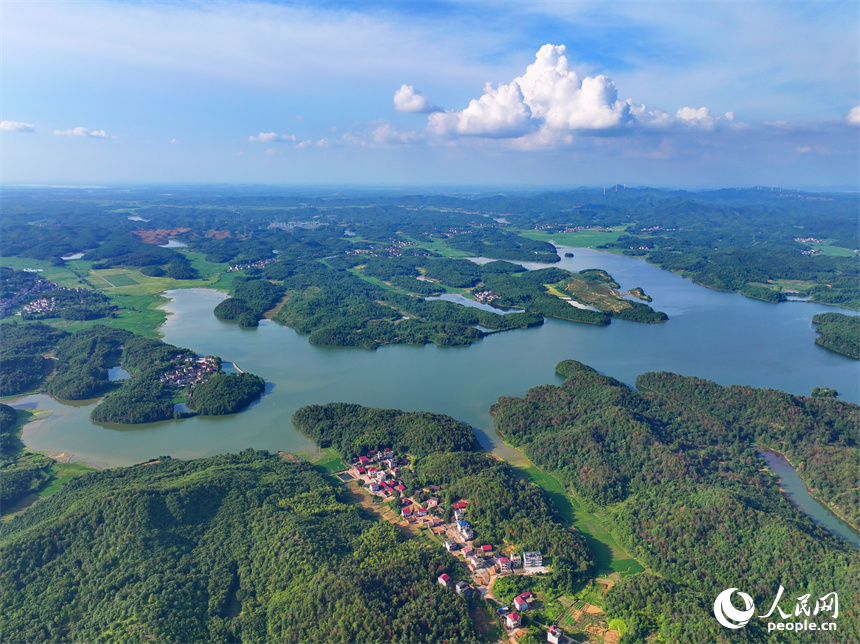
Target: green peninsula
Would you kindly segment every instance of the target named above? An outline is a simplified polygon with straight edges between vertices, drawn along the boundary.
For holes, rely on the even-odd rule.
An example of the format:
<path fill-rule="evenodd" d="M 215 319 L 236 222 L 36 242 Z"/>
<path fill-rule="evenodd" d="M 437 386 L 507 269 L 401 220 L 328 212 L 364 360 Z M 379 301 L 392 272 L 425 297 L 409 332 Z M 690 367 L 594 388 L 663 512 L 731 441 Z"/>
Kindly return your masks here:
<path fill-rule="evenodd" d="M 656 635 L 665 641 L 729 641 L 725 630 L 714 621 L 711 606 L 717 589 L 743 586 L 758 605 L 770 604 L 780 584 L 796 596 L 808 592 L 819 598 L 836 588 L 850 597 L 860 592 L 860 552 L 817 526 L 787 500 L 756 449 L 781 450 L 796 467 L 815 495 L 855 526 L 860 516 L 856 474 L 860 469 L 860 408 L 834 399 L 815 399 L 741 386 L 723 387 L 708 381 L 666 373 L 647 373 L 637 379 L 638 392 L 573 360 L 557 365 L 565 383 L 532 388 L 524 398 L 502 397 L 492 408 L 498 432 L 540 467 L 555 475 L 574 496 L 601 513 L 618 542 L 658 576 L 634 575 L 615 585 L 606 596 L 607 612 L 626 621 L 632 641 Z M 860 621 L 854 613 L 839 622 L 839 636 L 824 641 L 843 641 L 860 638 Z M 733 641 L 759 641 L 766 636 L 764 622 L 751 622 L 742 633 L 730 633 Z M 684 619 L 666 619 L 671 614 L 684 614 Z"/>

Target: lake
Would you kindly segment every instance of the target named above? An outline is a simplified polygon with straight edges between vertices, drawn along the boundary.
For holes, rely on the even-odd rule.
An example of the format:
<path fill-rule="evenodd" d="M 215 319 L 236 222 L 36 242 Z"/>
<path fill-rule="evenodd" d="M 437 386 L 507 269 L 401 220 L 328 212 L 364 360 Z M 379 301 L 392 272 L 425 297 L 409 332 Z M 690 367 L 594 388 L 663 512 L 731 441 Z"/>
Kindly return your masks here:
<path fill-rule="evenodd" d="M 217 320 L 211 311 L 225 295 L 205 288 L 170 291 L 169 317 L 163 328 L 165 341 L 204 354 L 214 354 L 266 379 L 267 389 L 262 399 L 240 414 L 223 417 L 199 417 L 135 426 L 98 426 L 87 419 L 97 400 L 66 405 L 40 394 L 11 401 L 12 406 L 49 409 L 53 414 L 27 425 L 22 440 L 33 450 L 72 453 L 75 459 L 101 466 L 131 465 L 163 454 L 185 459 L 253 448 L 274 451 L 314 451 L 316 446 L 293 427 L 290 418 L 297 408 L 311 403 L 350 402 L 371 406 L 446 413 L 475 427 L 483 447 L 515 461 L 520 454 L 503 446 L 487 410 L 500 396 L 522 396 L 530 387 L 562 381 L 553 373 L 557 361 L 574 358 L 632 386 L 638 373 L 663 370 L 710 379 L 722 384 L 743 384 L 809 395 L 814 386 L 836 388 L 844 400 L 860 402 L 860 373 L 857 362 L 817 346 L 811 316 L 837 308 L 798 302 L 773 304 L 707 289 L 638 259 L 585 249 L 559 247 L 559 253 L 572 252 L 576 255 L 553 265 L 575 271 L 590 268 L 605 268 L 625 290 L 641 286 L 653 298 L 652 307 L 666 312 L 671 320 L 655 326 L 615 319 L 609 326 L 597 326 L 549 319 L 542 327 L 493 334 L 467 348 L 388 346 L 375 351 L 314 346 L 291 329 L 266 320 L 257 328 L 245 329 Z"/>

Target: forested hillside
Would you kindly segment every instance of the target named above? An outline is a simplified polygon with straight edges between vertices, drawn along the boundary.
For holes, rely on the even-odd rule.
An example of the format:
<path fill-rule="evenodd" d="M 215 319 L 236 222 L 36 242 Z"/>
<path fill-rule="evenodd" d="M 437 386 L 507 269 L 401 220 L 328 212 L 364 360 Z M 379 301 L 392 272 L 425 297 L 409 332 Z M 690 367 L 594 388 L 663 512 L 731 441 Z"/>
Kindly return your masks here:
<path fill-rule="evenodd" d="M 632 578 L 612 592 L 613 611 L 634 622 L 638 637 L 656 631 L 665 641 L 728 641 L 715 625 L 710 607 L 718 590 L 737 587 L 752 595 L 756 605 L 770 605 L 781 583 L 794 598 L 808 591 L 816 598 L 838 589 L 842 603 L 856 606 L 860 595 L 860 552 L 815 525 L 785 498 L 756 449 L 763 447 L 784 451 L 818 495 L 851 520 L 858 520 L 857 473 L 860 469 L 858 406 L 831 399 L 817 400 L 747 387 L 721 387 L 711 382 L 664 373 L 645 374 L 636 381 L 640 393 L 575 361 L 560 362 L 557 372 L 567 379 L 561 386 L 546 385 L 530 390 L 524 398 L 501 398 L 492 408 L 498 431 L 539 466 L 550 471 L 586 502 L 602 508 L 618 540 L 665 581 L 658 593 L 644 575 Z M 820 641 L 843 642 L 860 638 L 860 613 L 840 609 L 839 634 L 828 639 L 822 632 Z M 733 641 L 757 641 L 767 636 L 760 620 L 731 635 Z M 665 619 L 680 609 L 673 598 L 683 595 L 684 620 Z"/>
<path fill-rule="evenodd" d="M 817 325 L 816 332 L 820 334 L 815 340 L 816 344 L 835 352 L 843 354 L 856 359 L 860 359 L 860 316 L 851 316 L 834 312 L 813 315 L 813 323 Z"/>
<path fill-rule="evenodd" d="M 68 483 L 63 490 L 0 527 L 0 640 L 6 642 L 65 641 L 186 642 L 283 641 L 296 642 L 479 642 L 463 598 L 436 583 L 436 576 L 451 569 L 454 560 L 415 541 L 405 541 L 392 525 L 367 519 L 355 506 L 347 505 L 311 466 L 248 450 L 240 454 L 184 462 L 162 458 L 156 463 L 94 473 Z"/>
<path fill-rule="evenodd" d="M 324 405 L 311 405 L 301 408 L 295 412 L 292 419 L 297 428 L 315 440 L 322 447 L 332 447 L 346 458 L 361 455 L 369 451 L 389 447 L 397 453 L 421 456 L 436 452 L 476 451 L 480 448 L 471 427 L 446 415 L 426 412 L 404 412 L 400 410 L 371 408 L 355 404 L 341 403 L 332 403 Z"/>

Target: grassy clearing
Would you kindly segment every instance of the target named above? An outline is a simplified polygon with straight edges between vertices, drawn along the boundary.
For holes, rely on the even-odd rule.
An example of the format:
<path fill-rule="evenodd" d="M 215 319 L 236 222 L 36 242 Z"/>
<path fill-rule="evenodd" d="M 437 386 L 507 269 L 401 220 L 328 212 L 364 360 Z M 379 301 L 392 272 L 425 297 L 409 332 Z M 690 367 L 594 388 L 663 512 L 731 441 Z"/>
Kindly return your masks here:
<path fill-rule="evenodd" d="M 299 452 L 294 455 L 312 464 L 318 470 L 324 474 L 328 475 L 348 469 L 348 466 L 342 461 L 339 453 L 332 448 L 324 448 L 320 451 L 315 453 L 303 452 Z M 332 480 L 334 484 L 338 485 L 343 482 L 333 476 Z"/>
<path fill-rule="evenodd" d="M 599 571 L 609 573 L 618 572 L 622 577 L 644 571 L 644 567 L 619 545 L 598 516 L 586 510 L 581 499 L 567 491 L 555 477 L 542 471 L 525 458 L 523 464 L 513 464 L 523 475 L 528 480 L 538 485 L 546 492 L 558 514 L 568 526 L 572 526 L 583 533 L 594 558 Z"/>
<path fill-rule="evenodd" d="M 88 287 L 86 283 L 76 274 L 72 267 L 75 262 L 70 262 L 63 266 L 53 266 L 48 261 L 17 257 L 2 257 L 0 260 L 0 266 L 2 266 L 18 270 L 30 269 L 39 271 L 38 275 L 43 278 L 55 283 L 59 286 L 63 286 L 69 288 Z"/>
<path fill-rule="evenodd" d="M 38 492 L 37 497 L 42 498 L 48 496 L 60 490 L 64 484 L 77 477 L 97 470 L 82 464 L 69 462 L 70 463 L 55 463 L 49 470 L 52 477 L 47 486 Z"/>
<path fill-rule="evenodd" d="M 204 254 L 183 250 L 183 254 L 187 257 L 191 265 L 201 277 L 210 277 L 226 272 L 229 266 L 229 263 L 217 263 L 206 260 Z"/>
<path fill-rule="evenodd" d="M 431 241 L 413 239 L 406 237 L 416 243 L 420 247 L 433 252 L 437 253 L 442 256 L 452 258 L 463 258 L 472 256 L 471 254 L 448 247 L 443 239 L 435 239 Z"/>
<path fill-rule="evenodd" d="M 615 242 L 623 232 L 624 226 L 613 227 L 612 232 L 592 230 L 583 230 L 579 232 L 563 233 L 551 233 L 542 231 L 528 230 L 515 230 L 518 234 L 526 238 L 539 241 L 552 241 L 559 245 L 575 247 L 595 248 L 600 245 Z"/>
<path fill-rule="evenodd" d="M 115 287 L 121 287 L 138 285 L 140 283 L 128 274 L 118 274 L 110 276 L 104 275 L 101 277 Z"/>
<path fill-rule="evenodd" d="M 110 269 L 94 270 L 89 272 L 88 278 L 98 290 L 116 289 L 105 293 L 110 296 L 113 292 L 131 295 L 154 295 L 167 290 L 187 288 L 206 287 L 210 286 L 215 280 L 211 279 L 177 280 L 166 277 L 152 277 L 144 275 L 139 270 L 120 268 L 112 268 Z M 118 283 L 114 285 L 115 281 L 126 283 L 122 285 Z M 127 283 L 130 278 L 131 283 Z"/>
<path fill-rule="evenodd" d="M 108 297 L 121 309 L 115 318 L 102 318 L 86 321 L 71 321 L 58 318 L 48 319 L 44 321 L 54 327 L 64 329 L 72 333 L 95 325 L 103 325 L 108 327 L 125 329 L 137 334 L 149 337 L 158 337 L 160 328 L 167 318 L 167 314 L 163 309 L 157 308 L 168 302 L 167 298 L 157 295 L 130 295 L 111 293 L 107 293 Z"/>

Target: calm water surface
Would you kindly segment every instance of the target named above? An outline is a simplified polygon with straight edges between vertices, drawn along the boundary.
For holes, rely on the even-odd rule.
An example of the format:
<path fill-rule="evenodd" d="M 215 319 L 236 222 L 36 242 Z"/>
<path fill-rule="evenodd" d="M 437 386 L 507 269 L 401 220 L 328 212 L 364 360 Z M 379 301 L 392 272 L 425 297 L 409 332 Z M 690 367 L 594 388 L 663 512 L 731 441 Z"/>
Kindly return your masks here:
<path fill-rule="evenodd" d="M 95 401 L 66 406 L 44 395 L 23 397 L 11 404 L 52 410 L 52 415 L 26 426 L 22 440 L 33 450 L 71 452 L 76 459 L 104 466 L 128 465 L 162 455 L 187 458 L 233 452 L 249 447 L 274 451 L 314 451 L 314 444 L 294 429 L 289 418 L 296 409 L 309 403 L 352 402 L 364 405 L 446 413 L 475 427 L 483 446 L 505 457 L 516 458 L 518 453 L 505 447 L 495 433 L 488 409 L 500 396 L 522 396 L 532 386 L 560 382 L 553 369 L 559 360 L 573 358 L 631 385 L 640 372 L 664 370 L 706 378 L 722 384 L 744 384 L 808 395 L 814 386 L 836 388 L 847 401 L 860 402 L 860 373 L 857 362 L 816 346 L 811 316 L 834 308 L 808 303 L 767 304 L 738 295 L 709 290 L 637 259 L 589 250 L 560 247 L 559 251 L 576 253 L 555 266 L 577 271 L 587 268 L 605 268 L 625 290 L 639 286 L 653 297 L 652 307 L 667 312 L 671 320 L 654 326 L 619 320 L 606 327 L 551 320 L 540 327 L 494 334 L 467 348 L 390 346 L 375 350 L 315 347 L 291 329 L 266 320 L 253 330 L 218 321 L 211 312 L 225 294 L 205 289 L 171 290 L 170 315 L 163 329 L 165 341 L 205 354 L 215 354 L 267 380 L 266 395 L 243 413 L 225 417 L 194 418 L 129 427 L 92 424 L 87 418 Z"/>
<path fill-rule="evenodd" d="M 843 538 L 856 547 L 860 548 L 860 533 L 853 529 L 810 495 L 807 487 L 790 463 L 781 454 L 766 450 L 759 453 L 767 463 L 770 470 L 779 477 L 781 487 L 786 495 L 799 509 L 812 518 L 814 522 L 820 525 L 832 533 Z"/>

